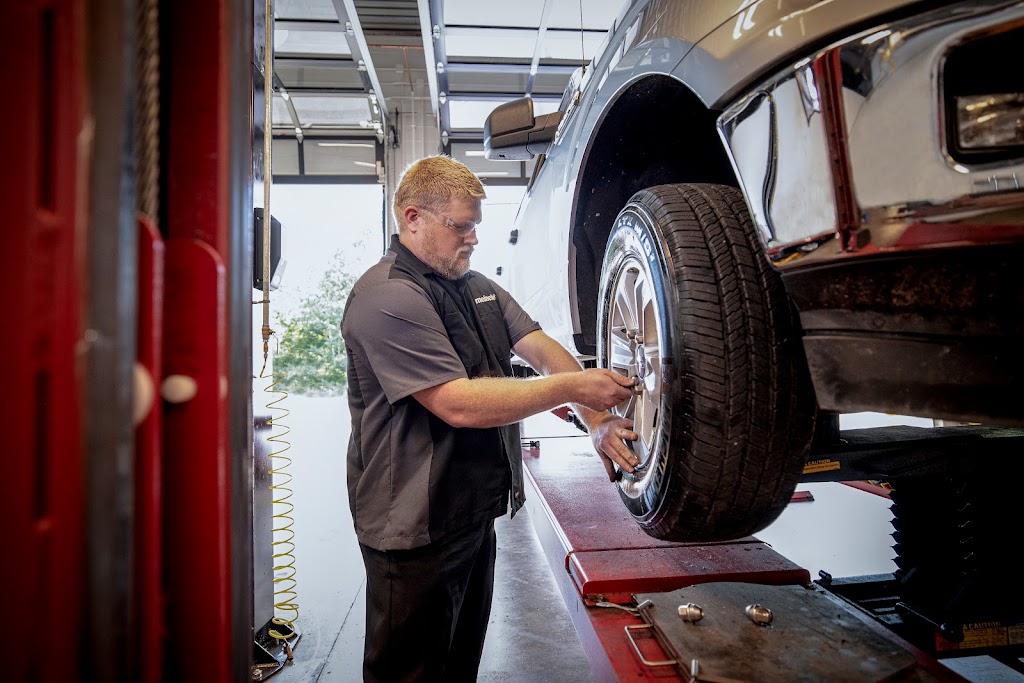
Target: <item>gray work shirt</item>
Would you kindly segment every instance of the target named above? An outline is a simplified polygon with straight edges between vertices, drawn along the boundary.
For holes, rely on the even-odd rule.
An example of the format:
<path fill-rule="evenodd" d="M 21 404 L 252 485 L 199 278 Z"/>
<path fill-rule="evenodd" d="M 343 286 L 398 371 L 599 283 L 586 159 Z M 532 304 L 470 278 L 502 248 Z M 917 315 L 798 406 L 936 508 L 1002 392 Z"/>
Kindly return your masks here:
<path fill-rule="evenodd" d="M 390 249 L 381 261 L 366 272 L 352 288 L 342 324 L 342 334 L 347 347 L 349 396 L 352 425 L 347 466 L 349 500 L 358 541 L 377 550 L 406 549 L 422 546 L 462 526 L 504 515 L 508 504 L 508 461 L 496 464 L 485 459 L 505 458 L 502 453 L 479 453 L 481 464 L 507 476 L 504 481 L 480 487 L 478 478 L 470 491 L 460 490 L 458 508 L 452 510 L 442 491 L 451 490 L 452 479 L 464 476 L 467 483 L 474 481 L 467 465 L 476 467 L 477 462 L 452 462 L 453 440 L 443 435 L 453 430 L 411 396 L 419 391 L 467 376 L 466 369 L 446 333 L 446 328 L 427 294 L 415 282 L 392 275 L 396 252 Z M 503 318 L 511 346 L 540 327 L 503 288 L 492 282 L 497 297 L 476 302 L 476 306 L 493 307 Z"/>

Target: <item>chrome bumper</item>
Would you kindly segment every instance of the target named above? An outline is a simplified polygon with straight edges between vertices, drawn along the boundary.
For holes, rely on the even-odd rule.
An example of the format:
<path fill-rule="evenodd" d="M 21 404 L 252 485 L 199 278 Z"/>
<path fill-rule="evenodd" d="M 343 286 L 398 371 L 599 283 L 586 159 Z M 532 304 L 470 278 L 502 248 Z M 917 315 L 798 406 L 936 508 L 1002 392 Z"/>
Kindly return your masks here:
<path fill-rule="evenodd" d="M 1024 22 L 1024 2 L 964 2 L 859 33 L 795 63 L 739 100 L 722 114 L 717 124 L 756 223 L 766 240 L 772 260 L 781 269 L 800 267 L 838 258 L 953 245 L 1024 241 L 1024 159 L 971 167 L 956 162 L 947 151 L 942 65 L 948 51 L 973 35 Z"/>

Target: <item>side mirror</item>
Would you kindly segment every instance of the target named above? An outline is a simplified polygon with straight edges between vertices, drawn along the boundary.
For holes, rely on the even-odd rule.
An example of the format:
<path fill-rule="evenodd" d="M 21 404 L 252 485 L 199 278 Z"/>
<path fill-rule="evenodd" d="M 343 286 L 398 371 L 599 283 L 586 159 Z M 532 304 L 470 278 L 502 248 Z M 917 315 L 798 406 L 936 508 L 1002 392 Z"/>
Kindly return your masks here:
<path fill-rule="evenodd" d="M 534 118 L 532 97 L 527 96 L 503 104 L 494 109 L 487 118 L 484 127 L 484 149 L 486 159 L 519 161 L 532 160 L 536 155 L 546 153 L 554 137 L 562 117 L 562 112 L 555 112 Z"/>

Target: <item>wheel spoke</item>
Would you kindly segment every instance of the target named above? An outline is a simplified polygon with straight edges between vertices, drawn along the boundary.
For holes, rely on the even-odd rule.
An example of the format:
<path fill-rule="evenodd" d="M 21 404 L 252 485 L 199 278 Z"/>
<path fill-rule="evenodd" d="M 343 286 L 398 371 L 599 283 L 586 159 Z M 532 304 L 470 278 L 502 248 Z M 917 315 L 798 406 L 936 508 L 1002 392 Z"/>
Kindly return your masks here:
<path fill-rule="evenodd" d="M 645 394 L 641 403 L 640 419 L 635 420 L 634 430 L 638 432 L 642 441 L 648 450 L 652 448 L 656 432 L 656 419 L 658 412 L 658 404 L 651 395 Z"/>
<path fill-rule="evenodd" d="M 629 340 L 624 336 L 624 332 L 616 330 L 610 334 L 609 368 L 624 374 L 629 375 L 630 366 L 633 360 L 633 355 Z"/>
<path fill-rule="evenodd" d="M 638 309 L 640 313 L 639 329 L 643 337 L 645 344 L 649 347 L 656 345 L 658 342 L 658 314 L 656 304 L 653 298 L 653 292 L 646 286 L 640 294 L 640 298 L 638 302 Z"/>
<path fill-rule="evenodd" d="M 635 301 L 631 295 L 638 273 L 632 269 L 624 271 L 614 293 L 615 299 L 614 309 L 616 317 L 621 316 L 622 324 L 630 331 L 636 331 L 639 323 Z"/>
<path fill-rule="evenodd" d="M 654 405 L 660 405 L 662 379 L 661 376 L 661 355 L 656 350 L 652 353 L 649 353 L 647 357 L 648 361 L 649 371 L 653 376 L 654 381 L 647 384 L 651 388 L 647 390 L 645 394 Z"/>
<path fill-rule="evenodd" d="M 646 279 L 642 274 L 638 274 L 634 283 L 632 293 L 631 304 L 634 315 L 635 325 L 633 329 L 643 335 L 644 321 L 646 312 L 644 308 L 644 303 L 647 298 L 646 290 L 648 289 Z"/>
<path fill-rule="evenodd" d="M 635 406 L 636 396 L 634 395 L 622 403 L 612 409 L 613 414 L 628 419 L 633 417 Z"/>

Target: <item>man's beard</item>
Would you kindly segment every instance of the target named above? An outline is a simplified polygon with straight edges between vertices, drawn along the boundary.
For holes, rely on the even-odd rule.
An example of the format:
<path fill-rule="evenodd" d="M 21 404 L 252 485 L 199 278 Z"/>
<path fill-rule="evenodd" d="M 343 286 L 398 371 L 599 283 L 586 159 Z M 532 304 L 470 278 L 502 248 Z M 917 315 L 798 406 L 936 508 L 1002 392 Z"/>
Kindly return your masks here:
<path fill-rule="evenodd" d="M 460 256 L 461 250 L 452 254 L 441 253 L 436 240 L 432 234 L 428 234 L 424 242 L 425 251 L 428 258 L 427 264 L 445 278 L 451 280 L 457 280 L 466 274 L 469 270 L 468 258 L 465 262 L 460 263 Z"/>

